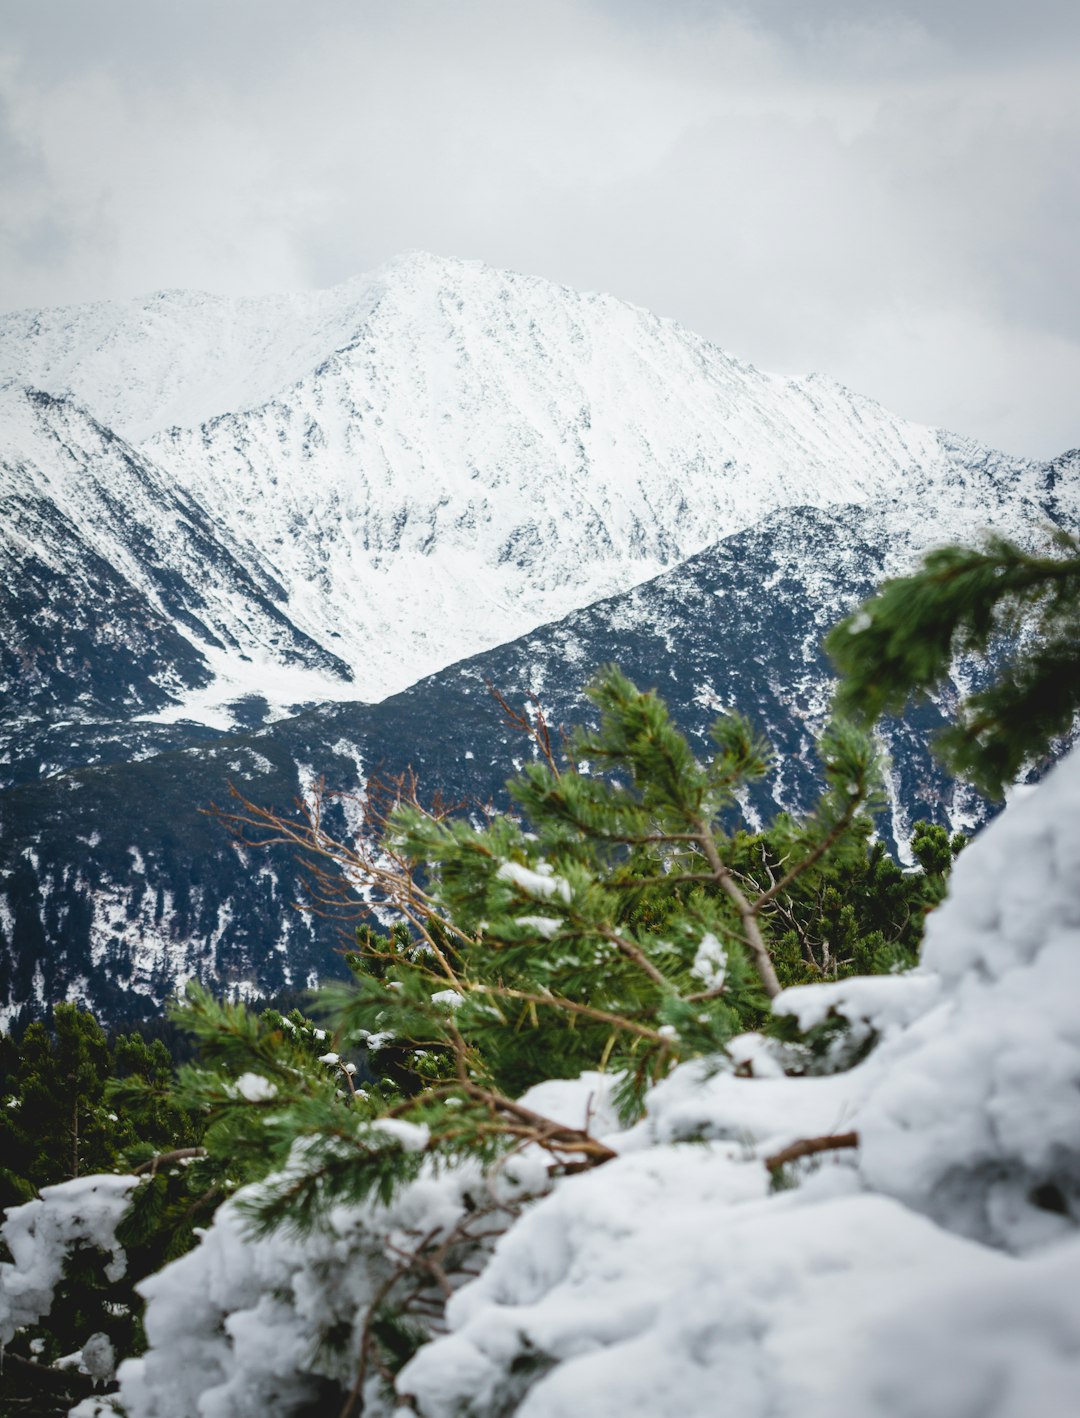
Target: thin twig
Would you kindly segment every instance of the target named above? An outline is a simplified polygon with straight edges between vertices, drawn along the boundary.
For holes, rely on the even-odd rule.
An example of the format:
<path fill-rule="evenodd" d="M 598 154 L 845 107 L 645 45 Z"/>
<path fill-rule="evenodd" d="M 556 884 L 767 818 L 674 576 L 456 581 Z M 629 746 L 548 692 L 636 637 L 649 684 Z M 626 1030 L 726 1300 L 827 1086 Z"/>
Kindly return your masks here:
<path fill-rule="evenodd" d="M 208 1156 L 207 1151 L 204 1147 L 188 1147 L 157 1154 L 133 1169 L 132 1175 L 140 1175 L 148 1171 L 152 1176 L 156 1174 L 159 1168 L 183 1160 Z"/>
<path fill-rule="evenodd" d="M 764 1159 L 764 1165 L 772 1174 L 788 1163 L 804 1157 L 831 1151 L 853 1149 L 859 1146 L 859 1137 L 856 1131 L 846 1133 L 802 1139 Z"/>

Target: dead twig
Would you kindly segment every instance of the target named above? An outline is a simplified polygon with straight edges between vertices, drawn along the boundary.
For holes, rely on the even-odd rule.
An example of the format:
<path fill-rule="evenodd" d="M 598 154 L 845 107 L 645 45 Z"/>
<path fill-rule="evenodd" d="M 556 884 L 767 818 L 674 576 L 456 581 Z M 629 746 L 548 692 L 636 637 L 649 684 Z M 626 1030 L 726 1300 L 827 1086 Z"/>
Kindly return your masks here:
<path fill-rule="evenodd" d="M 788 1163 L 806 1157 L 826 1152 L 858 1148 L 859 1137 L 857 1132 L 851 1131 L 846 1133 L 821 1136 L 799 1140 L 778 1152 L 764 1159 L 765 1166 L 772 1174 Z"/>
<path fill-rule="evenodd" d="M 535 717 L 530 717 L 526 711 L 515 709 L 489 679 L 485 681 L 486 688 L 501 709 L 509 725 L 525 735 L 533 741 L 556 778 L 561 775 L 553 751 L 549 726 L 540 701 L 535 693 L 528 692 L 526 698 L 533 707 Z"/>

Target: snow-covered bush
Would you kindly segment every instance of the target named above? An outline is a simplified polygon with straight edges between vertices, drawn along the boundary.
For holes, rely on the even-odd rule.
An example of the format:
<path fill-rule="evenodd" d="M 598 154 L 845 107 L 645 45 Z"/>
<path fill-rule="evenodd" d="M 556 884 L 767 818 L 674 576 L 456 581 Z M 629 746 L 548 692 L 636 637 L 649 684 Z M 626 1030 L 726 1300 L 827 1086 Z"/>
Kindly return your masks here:
<path fill-rule="evenodd" d="M 860 809 L 874 797 L 875 755 L 865 736 L 839 725 L 825 742 L 829 787 L 814 817 L 752 837 L 726 826 L 734 791 L 765 764 L 761 745 L 734 715 L 717 722 L 715 756 L 702 766 L 658 702 L 611 670 L 594 685 L 602 729 L 576 742 L 602 772 L 558 766 L 542 722 L 535 734 L 540 756 L 511 788 L 527 818 L 458 819 L 398 796 L 372 853 L 328 839 L 317 809 L 300 826 L 246 803 L 233 824 L 281 834 L 341 874 L 315 874 L 327 902 L 361 876 L 393 928 L 360 932 L 355 988 L 338 995 L 333 1048 L 195 995 L 207 1062 L 181 1072 L 181 1099 L 209 1119 L 202 1159 L 230 1183 L 231 1158 L 249 1184 L 222 1206 L 195 1250 L 142 1283 L 148 1352 L 120 1365 L 117 1404 L 127 1418 L 291 1418 L 334 1410 L 388 1417 L 405 1409 L 433 1418 L 712 1414 L 720 1401 L 751 1418 L 857 1413 L 863 1418 L 1026 1418 L 1034 1394 L 1041 1418 L 1064 1418 L 1066 1392 L 1079 1377 L 1080 1037 L 1070 1006 L 1080 983 L 1080 758 L 1072 757 L 962 855 L 950 897 L 934 915 L 920 967 L 903 972 L 913 941 L 887 937 L 843 898 L 837 883 L 868 859 Z M 882 901 L 919 908 L 939 902 L 953 843 L 930 828 L 934 881 L 892 881 Z M 26 1246 L 2 1278 L 13 1304 L 41 1266 Z M 347 1054 L 361 1038 L 381 1078 L 362 1089 Z M 599 1071 L 536 1083 L 551 1071 L 575 1072 L 590 1059 Z M 888 975 L 838 978 L 864 961 Z"/>
<path fill-rule="evenodd" d="M 0 1348 L 10 1341 L 17 1330 L 48 1314 L 70 1252 L 81 1245 L 101 1251 L 105 1278 L 116 1281 L 124 1274 L 126 1262 L 115 1232 L 128 1207 L 132 1190 L 139 1184 L 133 1176 L 91 1175 L 42 1189 L 40 1198 L 8 1210 L 0 1235 L 13 1260 L 0 1263 Z"/>
<path fill-rule="evenodd" d="M 881 1038 L 861 1064 L 843 1073 L 787 1077 L 775 1060 L 780 1046 L 750 1035 L 731 1041 L 734 1068 L 712 1073 L 701 1061 L 684 1064 L 649 1093 L 644 1119 L 622 1130 L 605 1112 L 591 1126 L 619 1156 L 587 1174 L 562 1178 L 508 1227 L 478 1278 L 455 1284 L 446 1312 L 447 1332 L 424 1344 L 398 1376 L 396 1400 L 369 1382 L 365 1412 L 389 1414 L 403 1401 L 427 1418 L 519 1412 L 522 1418 L 710 1415 L 724 1409 L 759 1418 L 1031 1418 L 1070 1418 L 1080 1386 L 1080 1014 L 1080 756 L 1073 754 L 1034 794 L 999 818 L 960 858 L 948 901 L 932 918 L 922 967 L 911 974 L 797 988 L 777 1002 L 806 1021 L 834 1010 L 867 1022 Z M 336 1216 L 330 1230 L 307 1242 L 245 1239 L 228 1205 L 195 1252 L 147 1283 L 149 1354 L 122 1369 L 120 1399 L 131 1418 L 210 1418 L 214 1415 L 288 1414 L 313 1395 L 314 1339 L 337 1323 L 353 1328 L 401 1241 L 437 1224 L 453 1226 L 475 1177 L 416 1181 L 389 1212 Z M 859 1146 L 785 1165 L 777 1187 L 763 1161 L 803 1136 L 856 1131 Z M 543 1106 L 577 1124 L 604 1103 L 602 1079 L 558 1084 Z"/>
<path fill-rule="evenodd" d="M 564 1182 L 515 1225 L 481 1278 L 450 1302 L 450 1335 L 422 1349 L 398 1380 L 426 1418 L 495 1412 L 518 1364 L 536 1377 L 519 1411 L 523 1418 L 578 1412 L 593 1418 L 715 1413 L 723 1406 L 748 1418 L 818 1418 L 844 1411 L 865 1418 L 1067 1418 L 1080 1391 L 1080 1033 L 1080 758 L 1074 755 L 1029 799 L 998 820 L 959 860 L 950 897 L 931 922 L 923 967 L 914 975 L 799 988 L 778 1001 L 807 1021 L 833 1008 L 870 1020 L 883 1037 L 868 1059 L 847 1073 L 814 1078 L 705 1076 L 701 1064 L 685 1065 L 651 1093 L 644 1122 L 609 1141 L 621 1157 L 597 1173 Z M 859 1150 L 837 1153 L 793 1188 L 771 1193 L 762 1159 L 804 1134 L 857 1129 Z"/>

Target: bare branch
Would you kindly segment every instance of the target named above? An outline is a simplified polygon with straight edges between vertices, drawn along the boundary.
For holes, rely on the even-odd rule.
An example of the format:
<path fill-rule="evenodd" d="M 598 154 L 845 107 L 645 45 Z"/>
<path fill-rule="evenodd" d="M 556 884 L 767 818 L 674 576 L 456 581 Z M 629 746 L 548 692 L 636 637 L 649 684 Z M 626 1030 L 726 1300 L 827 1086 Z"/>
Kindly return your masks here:
<path fill-rule="evenodd" d="M 757 899 L 753 907 L 755 914 L 782 892 L 799 876 L 820 859 L 840 838 L 852 823 L 860 804 L 854 801 L 850 808 L 834 825 L 826 835 L 809 854 L 794 866 Z"/>
<path fill-rule="evenodd" d="M 523 733 L 533 741 L 556 778 L 560 777 L 560 771 L 553 751 L 549 726 L 540 701 L 535 693 L 528 692 L 526 697 L 535 709 L 535 719 L 531 719 L 524 711 L 514 709 L 490 680 L 485 679 L 485 684 L 490 695 L 497 702 L 510 726 Z"/>
<path fill-rule="evenodd" d="M 772 1174 L 788 1163 L 805 1157 L 831 1151 L 853 1149 L 859 1146 L 858 1132 L 852 1131 L 846 1133 L 821 1136 L 800 1140 L 763 1160 L 766 1167 Z"/>
<path fill-rule="evenodd" d="M 167 1166 L 177 1162 L 189 1159 L 200 1158 L 207 1156 L 207 1150 L 202 1147 L 188 1147 L 157 1154 L 133 1169 L 132 1175 L 140 1175 L 146 1172 L 155 1175 L 160 1167 Z"/>
<path fill-rule="evenodd" d="M 732 902 L 743 926 L 759 978 L 768 996 L 775 999 L 781 989 L 770 954 L 764 940 L 756 916 L 756 907 L 749 902 L 730 870 L 720 857 L 713 836 L 706 823 L 699 822 L 697 840 L 713 872 L 715 880 Z"/>

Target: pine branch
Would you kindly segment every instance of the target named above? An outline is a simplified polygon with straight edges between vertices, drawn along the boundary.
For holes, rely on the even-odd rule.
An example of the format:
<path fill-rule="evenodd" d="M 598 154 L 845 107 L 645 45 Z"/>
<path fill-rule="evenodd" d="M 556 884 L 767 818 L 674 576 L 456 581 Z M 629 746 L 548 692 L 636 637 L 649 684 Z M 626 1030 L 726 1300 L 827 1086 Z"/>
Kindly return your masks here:
<path fill-rule="evenodd" d="M 132 1169 L 132 1175 L 140 1175 L 146 1172 L 155 1175 L 160 1167 L 167 1166 L 180 1161 L 189 1159 L 202 1158 L 208 1155 L 206 1148 L 200 1146 L 175 1149 L 171 1151 L 156 1154 L 145 1162 Z"/>
<path fill-rule="evenodd" d="M 721 859 L 711 832 L 706 822 L 698 822 L 698 842 L 713 872 L 714 879 L 732 902 L 743 926 L 760 982 L 770 999 L 775 998 L 781 990 L 772 959 L 761 932 L 755 910 L 737 883 L 732 872 Z"/>

